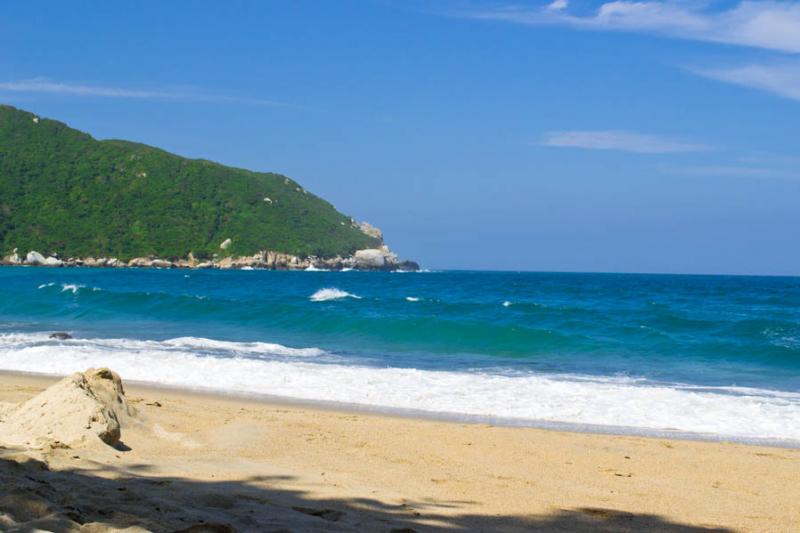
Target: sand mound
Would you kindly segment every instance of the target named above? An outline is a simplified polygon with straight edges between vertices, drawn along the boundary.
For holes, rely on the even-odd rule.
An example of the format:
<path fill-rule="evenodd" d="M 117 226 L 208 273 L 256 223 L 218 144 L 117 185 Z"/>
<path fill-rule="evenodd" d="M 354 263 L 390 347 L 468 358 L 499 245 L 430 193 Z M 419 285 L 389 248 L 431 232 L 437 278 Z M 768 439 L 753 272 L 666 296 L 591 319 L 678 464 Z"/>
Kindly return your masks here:
<path fill-rule="evenodd" d="M 134 410 L 127 403 L 120 377 L 110 369 L 102 368 L 74 374 L 63 379 L 29 400 L 9 409 L 0 411 L 0 443 L 8 445 L 19 445 L 31 447 L 40 447 L 58 442 L 71 446 L 101 442 L 113 446 L 119 442 L 121 434 L 120 420 L 135 415 Z"/>

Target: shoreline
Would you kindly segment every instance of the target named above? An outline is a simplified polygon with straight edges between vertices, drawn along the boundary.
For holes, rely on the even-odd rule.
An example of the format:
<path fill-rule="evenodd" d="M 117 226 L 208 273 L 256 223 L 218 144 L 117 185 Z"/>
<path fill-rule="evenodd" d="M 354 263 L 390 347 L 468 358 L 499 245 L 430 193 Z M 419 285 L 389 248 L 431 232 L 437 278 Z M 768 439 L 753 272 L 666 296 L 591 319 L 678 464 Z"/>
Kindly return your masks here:
<path fill-rule="evenodd" d="M 122 448 L 54 448 L 40 452 L 47 471 L 17 466 L 0 472 L 46 496 L 53 485 L 52 507 L 66 490 L 85 522 L 109 520 L 108 515 L 92 515 L 92 508 L 112 513 L 115 527 L 136 524 L 158 531 L 174 531 L 200 521 L 228 524 L 236 531 L 285 529 L 308 531 L 387 531 L 411 528 L 416 531 L 488 530 L 517 531 L 708 531 L 791 531 L 800 515 L 800 451 L 736 444 L 580 433 L 427 420 L 225 397 L 148 387 L 125 381 L 126 397 L 138 412 L 136 420 L 122 425 Z M 56 378 L 0 373 L 0 402 L 20 402 L 36 394 Z M 15 460 L 0 448 L 0 468 Z"/>
<path fill-rule="evenodd" d="M 400 260 L 385 244 L 379 248 L 363 249 L 346 256 L 320 257 L 312 255 L 303 256 L 263 250 L 251 256 L 240 256 L 226 255 L 222 258 L 216 254 L 211 257 L 198 259 L 191 252 L 184 258 L 163 259 L 157 256 L 136 257 L 126 260 L 115 257 L 71 257 L 64 259 L 59 258 L 57 254 L 45 256 L 34 250 L 30 251 L 24 256 L 18 255 L 16 247 L 10 255 L 0 257 L 0 266 L 27 266 L 56 268 L 71 267 L 149 268 L 164 269 L 277 270 L 344 271 L 350 270 L 371 271 L 391 271 L 414 272 L 421 270 L 419 264 L 409 260 Z M 227 246 L 221 246 L 221 250 L 226 250 Z"/>
<path fill-rule="evenodd" d="M 581 435 L 597 435 L 613 437 L 627 437 L 662 440 L 712 443 L 764 447 L 789 450 L 800 450 L 800 441 L 790 439 L 734 437 L 665 429 L 661 430 L 622 426 L 608 426 L 554 421 L 518 419 L 505 417 L 464 414 L 400 408 L 366 404 L 307 399 L 288 396 L 194 387 L 186 387 L 139 380 L 125 380 L 126 384 L 141 390 L 156 394 L 163 393 L 194 397 L 210 400 L 220 400 L 246 402 L 261 405 L 275 405 L 335 413 L 395 418 L 401 420 L 438 422 L 448 424 L 486 426 L 523 429 Z M 65 375 L 0 369 L 0 380 L 7 377 L 12 379 L 16 377 L 38 381 L 42 384 L 53 383 Z"/>

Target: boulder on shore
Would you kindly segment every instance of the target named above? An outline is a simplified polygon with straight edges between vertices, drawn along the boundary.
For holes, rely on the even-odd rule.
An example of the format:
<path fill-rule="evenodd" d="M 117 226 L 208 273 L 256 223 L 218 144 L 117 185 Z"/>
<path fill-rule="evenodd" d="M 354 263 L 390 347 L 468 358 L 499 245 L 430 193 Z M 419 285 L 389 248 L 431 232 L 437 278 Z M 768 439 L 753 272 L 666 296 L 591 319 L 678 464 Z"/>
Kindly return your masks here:
<path fill-rule="evenodd" d="M 152 267 L 152 259 L 145 257 L 138 257 L 131 259 L 128 263 L 128 267 Z"/>
<path fill-rule="evenodd" d="M 397 258 L 395 254 L 391 252 L 386 246 L 380 248 L 359 250 L 355 252 L 354 259 L 356 268 L 364 270 L 392 270 L 397 264 Z"/>
<path fill-rule="evenodd" d="M 35 265 L 40 266 L 46 264 L 46 260 L 43 255 L 35 251 L 29 251 L 26 256 L 25 263 L 31 265 Z"/>
<path fill-rule="evenodd" d="M 14 265 L 22 264 L 22 260 L 19 256 L 15 247 L 11 254 L 3 257 L 2 262 L 3 264 Z"/>
<path fill-rule="evenodd" d="M 397 264 L 396 269 L 400 271 L 407 272 L 415 272 L 420 270 L 420 266 L 417 262 L 408 260 L 404 260 Z"/>
<path fill-rule="evenodd" d="M 103 443 L 112 446 L 118 444 L 121 436 L 120 420 L 135 415 L 135 410 L 127 404 L 121 380 L 116 373 L 106 368 L 71 374 L 34 397 L 3 413 L 3 417 L 0 421 L 0 444 L 38 448 L 58 442 L 69 446 L 98 444 Z"/>
<path fill-rule="evenodd" d="M 150 266 L 158 268 L 171 268 L 174 266 L 172 262 L 165 260 L 159 259 L 155 259 L 151 261 Z"/>

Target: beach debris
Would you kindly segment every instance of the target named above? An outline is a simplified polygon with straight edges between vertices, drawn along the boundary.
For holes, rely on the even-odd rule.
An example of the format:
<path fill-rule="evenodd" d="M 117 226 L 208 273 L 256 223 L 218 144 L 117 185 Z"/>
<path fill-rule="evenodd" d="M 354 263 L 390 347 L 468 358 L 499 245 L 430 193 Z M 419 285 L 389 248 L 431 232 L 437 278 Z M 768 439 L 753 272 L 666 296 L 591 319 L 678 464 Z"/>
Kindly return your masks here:
<path fill-rule="evenodd" d="M 114 446 L 119 443 L 121 435 L 120 420 L 135 416 L 135 409 L 127 404 L 120 376 L 107 368 L 96 369 L 92 368 L 82 373 L 76 373 L 66 377 L 32 398 L 4 412 L 0 425 L 0 444 L 44 448 L 56 442 L 68 446 L 100 444 Z"/>
<path fill-rule="evenodd" d="M 52 333 L 49 337 L 50 339 L 65 340 L 73 339 L 73 337 L 69 334 L 65 332 L 54 332 L 56 333 Z"/>

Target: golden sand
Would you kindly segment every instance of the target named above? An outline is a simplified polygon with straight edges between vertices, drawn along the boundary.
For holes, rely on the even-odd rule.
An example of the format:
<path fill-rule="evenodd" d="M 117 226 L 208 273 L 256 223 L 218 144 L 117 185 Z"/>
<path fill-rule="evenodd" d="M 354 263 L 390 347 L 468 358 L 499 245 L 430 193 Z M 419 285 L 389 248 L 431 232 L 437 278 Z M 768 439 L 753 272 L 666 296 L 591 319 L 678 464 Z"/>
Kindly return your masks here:
<path fill-rule="evenodd" d="M 576 433 L 423 420 L 197 394 L 126 384 L 127 400 L 138 412 L 138 419 L 123 423 L 121 446 L 57 447 L 25 452 L 9 447 L 0 451 L 0 520 L 24 532 L 35 526 L 56 531 L 105 531 L 134 526 L 147 530 L 236 531 L 418 531 L 654 531 L 683 532 L 713 529 L 744 531 L 800 531 L 800 450 L 719 443 Z M 55 378 L 0 374 L 0 402 L 22 402 L 55 382 Z"/>

